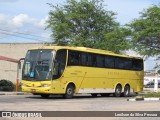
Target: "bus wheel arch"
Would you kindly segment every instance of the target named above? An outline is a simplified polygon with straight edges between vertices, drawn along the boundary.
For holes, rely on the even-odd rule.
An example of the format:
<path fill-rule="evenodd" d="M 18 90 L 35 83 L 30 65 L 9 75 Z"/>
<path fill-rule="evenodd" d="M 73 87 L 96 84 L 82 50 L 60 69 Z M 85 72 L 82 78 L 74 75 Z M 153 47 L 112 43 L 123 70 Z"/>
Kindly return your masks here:
<path fill-rule="evenodd" d="M 114 96 L 116 97 L 120 97 L 122 92 L 122 85 L 119 83 L 118 83 L 115 88 L 115 91 Z"/>
<path fill-rule="evenodd" d="M 69 99 L 71 99 L 73 96 L 75 92 L 76 88 L 75 84 L 71 82 L 72 83 L 70 83 L 66 86 L 65 95 L 64 93 L 64 98 Z"/>
<path fill-rule="evenodd" d="M 129 97 L 130 95 L 130 85 L 128 84 L 126 84 L 124 88 L 123 96 L 125 97 Z"/>

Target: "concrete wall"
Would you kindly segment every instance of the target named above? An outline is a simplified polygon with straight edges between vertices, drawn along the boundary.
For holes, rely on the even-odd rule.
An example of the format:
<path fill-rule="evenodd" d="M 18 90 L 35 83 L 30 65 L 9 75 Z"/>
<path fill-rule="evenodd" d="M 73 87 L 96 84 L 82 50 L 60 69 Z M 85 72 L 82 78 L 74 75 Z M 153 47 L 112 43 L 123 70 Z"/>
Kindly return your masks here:
<path fill-rule="evenodd" d="M 33 48 L 35 48 L 43 46 L 43 44 L 41 43 L 0 43 L 0 56 L 3 56 L 12 58 L 17 59 L 24 58 L 26 53 L 28 49 Z M 0 60 L 0 80 L 2 79 L 6 79 L 11 81 L 15 83 L 16 82 L 17 72 L 17 64 L 15 63 Z M 21 79 L 21 73 L 20 75 L 20 81 Z"/>

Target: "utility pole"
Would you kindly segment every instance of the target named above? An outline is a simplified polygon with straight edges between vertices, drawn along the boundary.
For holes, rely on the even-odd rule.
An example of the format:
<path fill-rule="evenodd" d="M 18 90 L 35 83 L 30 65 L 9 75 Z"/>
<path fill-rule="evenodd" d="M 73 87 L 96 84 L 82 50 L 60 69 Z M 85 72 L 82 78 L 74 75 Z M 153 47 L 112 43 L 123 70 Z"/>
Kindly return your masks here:
<path fill-rule="evenodd" d="M 158 55 L 156 55 L 156 62 L 155 71 L 155 75 L 154 88 L 154 92 L 158 92 Z"/>
<path fill-rule="evenodd" d="M 18 62 L 17 67 L 17 73 L 16 86 L 16 92 L 20 91 L 19 90 L 19 77 L 20 65 L 22 63 Z"/>

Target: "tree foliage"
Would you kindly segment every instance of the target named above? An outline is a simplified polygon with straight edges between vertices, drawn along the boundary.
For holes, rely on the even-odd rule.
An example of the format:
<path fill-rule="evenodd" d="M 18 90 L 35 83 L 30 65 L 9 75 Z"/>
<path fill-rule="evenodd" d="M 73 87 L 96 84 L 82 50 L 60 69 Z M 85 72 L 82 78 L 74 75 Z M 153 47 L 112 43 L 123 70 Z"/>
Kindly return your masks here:
<path fill-rule="evenodd" d="M 154 5 L 145 10 L 140 13 L 141 15 L 142 16 L 138 19 L 136 19 L 130 24 L 127 25 L 130 26 L 130 30 L 132 31 L 132 44 L 133 48 L 141 54 L 143 55 L 152 56 L 160 53 L 160 20 L 160 6 L 158 5 Z"/>
<path fill-rule="evenodd" d="M 116 53 L 120 53 L 125 50 L 127 50 L 131 48 L 129 38 L 127 39 L 131 33 L 129 32 L 131 31 L 125 28 L 120 27 L 116 27 L 115 29 L 114 27 L 114 30 L 105 34 L 105 38 L 104 41 L 105 39 L 103 46 L 102 44 L 102 49 L 103 49 L 107 48 L 108 50 L 113 51 Z"/>
<path fill-rule="evenodd" d="M 51 37 L 54 39 L 54 43 L 58 45 L 64 45 L 81 46 L 93 48 L 97 48 L 102 49 L 111 50 L 115 52 L 120 52 L 120 50 L 128 49 L 125 47 L 128 43 L 126 42 L 125 35 L 121 35 L 121 33 L 125 30 L 123 29 L 119 29 L 119 25 L 115 20 L 115 16 L 116 14 L 114 12 L 105 10 L 102 4 L 103 0 L 82 0 L 78 1 L 74 0 L 67 0 L 66 4 L 62 6 L 55 6 L 52 4 L 48 4 L 51 6 L 52 10 L 51 9 L 49 13 L 48 28 L 52 29 L 52 33 Z"/>

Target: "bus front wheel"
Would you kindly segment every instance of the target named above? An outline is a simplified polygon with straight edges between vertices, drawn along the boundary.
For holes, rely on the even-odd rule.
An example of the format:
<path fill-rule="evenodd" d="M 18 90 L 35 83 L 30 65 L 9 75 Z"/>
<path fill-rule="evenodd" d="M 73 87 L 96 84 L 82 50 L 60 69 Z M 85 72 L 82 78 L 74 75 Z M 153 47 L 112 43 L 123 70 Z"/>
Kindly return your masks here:
<path fill-rule="evenodd" d="M 68 85 L 66 89 L 66 93 L 64 94 L 64 98 L 69 99 L 71 99 L 73 96 L 75 91 L 75 87 L 72 85 Z"/>
<path fill-rule="evenodd" d="M 121 85 L 117 85 L 115 89 L 115 90 L 114 96 L 116 97 L 120 97 L 121 95 L 122 89 Z"/>

